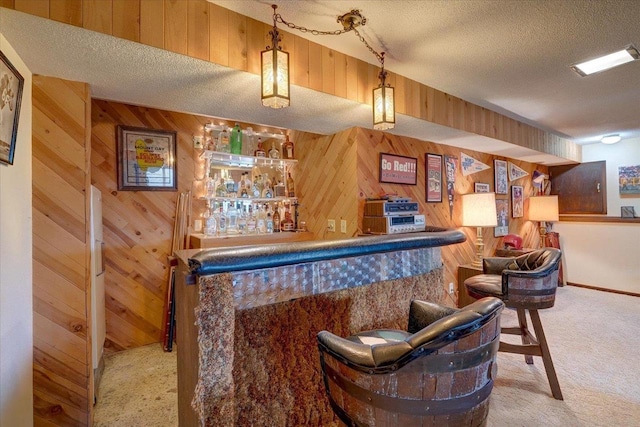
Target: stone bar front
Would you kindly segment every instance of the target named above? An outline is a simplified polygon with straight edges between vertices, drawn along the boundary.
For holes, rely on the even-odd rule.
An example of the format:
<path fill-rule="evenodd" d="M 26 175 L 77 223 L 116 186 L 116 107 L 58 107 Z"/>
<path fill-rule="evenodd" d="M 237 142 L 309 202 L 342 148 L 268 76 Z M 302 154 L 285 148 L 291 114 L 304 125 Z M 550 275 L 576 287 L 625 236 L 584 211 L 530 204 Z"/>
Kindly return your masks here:
<path fill-rule="evenodd" d="M 443 270 L 440 247 L 465 241 L 465 235 L 459 231 L 431 228 L 428 232 L 383 236 L 368 236 L 336 241 L 316 241 L 216 249 L 180 251 L 175 293 L 178 357 L 178 393 L 180 426 L 243 426 L 247 425 L 300 426 L 339 426 L 326 397 L 321 373 L 316 336 L 321 329 L 343 336 L 370 329 L 387 328 L 406 329 L 410 300 L 421 299 L 444 303 Z"/>

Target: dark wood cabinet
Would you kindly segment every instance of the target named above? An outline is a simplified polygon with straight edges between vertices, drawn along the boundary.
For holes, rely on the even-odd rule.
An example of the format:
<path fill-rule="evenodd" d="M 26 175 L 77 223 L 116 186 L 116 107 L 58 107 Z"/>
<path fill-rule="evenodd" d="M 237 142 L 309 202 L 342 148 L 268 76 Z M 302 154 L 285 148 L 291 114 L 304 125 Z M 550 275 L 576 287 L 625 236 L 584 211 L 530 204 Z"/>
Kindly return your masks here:
<path fill-rule="evenodd" d="M 599 161 L 572 165 L 553 166 L 549 168 L 551 184 L 551 194 L 558 195 L 559 214 L 607 214 L 606 191 L 606 161 Z"/>
<path fill-rule="evenodd" d="M 458 268 L 458 300 L 457 304 L 460 308 L 472 303 L 476 300 L 468 295 L 466 288 L 464 285 L 464 281 L 469 278 L 476 275 L 481 274 L 483 271 L 481 267 L 476 267 L 470 264 L 465 265 L 460 265 Z"/>

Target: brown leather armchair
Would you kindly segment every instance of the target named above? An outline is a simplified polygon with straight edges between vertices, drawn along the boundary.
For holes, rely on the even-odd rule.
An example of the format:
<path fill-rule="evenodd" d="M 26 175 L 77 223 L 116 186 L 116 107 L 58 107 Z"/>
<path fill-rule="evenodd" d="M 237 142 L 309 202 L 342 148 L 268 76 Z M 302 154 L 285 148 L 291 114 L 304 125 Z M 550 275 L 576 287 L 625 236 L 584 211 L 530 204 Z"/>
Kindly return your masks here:
<path fill-rule="evenodd" d="M 504 304 L 498 298 L 484 298 L 461 309 L 454 309 L 423 301 L 414 300 L 411 304 L 407 331 L 393 330 L 378 330 L 359 333 L 347 338 L 341 338 L 327 331 L 321 331 L 317 336 L 325 387 L 333 410 L 342 421 L 350 426 L 401 425 L 420 425 L 427 420 L 435 425 L 485 426 L 489 405 L 489 399 L 497 369 L 495 360 L 499 343 L 500 317 Z"/>
<path fill-rule="evenodd" d="M 483 273 L 466 279 L 464 284 L 470 296 L 477 299 L 492 296 L 502 299 L 507 307 L 516 308 L 519 326 L 511 328 L 502 327 L 502 333 L 522 336 L 522 346 L 501 341 L 499 351 L 524 354 L 526 363 L 533 364 L 532 356 L 541 356 L 553 395 L 558 401 L 563 399 L 539 315 L 538 310 L 553 307 L 557 288 L 561 251 L 553 248 L 544 248 L 516 257 L 507 257 L 503 258 L 491 257 L 483 259 Z M 535 334 L 528 330 L 526 313 L 528 312 Z"/>

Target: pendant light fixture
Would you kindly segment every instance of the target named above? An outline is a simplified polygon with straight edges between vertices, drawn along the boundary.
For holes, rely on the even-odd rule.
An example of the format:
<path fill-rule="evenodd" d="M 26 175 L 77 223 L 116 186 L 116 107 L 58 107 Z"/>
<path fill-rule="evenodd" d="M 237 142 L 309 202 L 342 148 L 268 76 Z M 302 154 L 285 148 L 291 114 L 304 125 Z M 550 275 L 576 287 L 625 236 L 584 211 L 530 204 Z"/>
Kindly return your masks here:
<path fill-rule="evenodd" d="M 355 9 L 337 18 L 337 22 L 343 25 L 343 30 L 327 31 L 322 31 L 305 28 L 286 21 L 276 11 L 278 5 L 272 5 L 273 11 L 273 28 L 269 33 L 272 40 L 272 46 L 267 46 L 266 50 L 261 52 L 262 100 L 262 105 L 274 108 L 282 108 L 290 105 L 290 95 L 289 54 L 281 49 L 278 44 L 281 40 L 277 27 L 277 22 L 284 24 L 289 28 L 314 35 L 340 35 L 352 31 L 377 59 L 381 65 L 381 70 L 379 74 L 380 83 L 378 87 L 373 89 L 373 128 L 379 130 L 387 130 L 395 127 L 395 107 L 394 88 L 386 83 L 387 73 L 384 68 L 384 52 L 380 53 L 376 52 L 355 28 L 366 24 L 366 18 L 360 14 L 359 10 Z"/>
<path fill-rule="evenodd" d="M 278 5 L 271 5 L 274 10 L 273 19 L 273 29 L 269 32 L 272 42 L 271 46 L 267 46 L 265 50 L 261 52 L 261 81 L 262 93 L 261 97 L 263 106 L 267 106 L 273 108 L 282 108 L 290 106 L 290 86 L 289 63 L 289 54 L 281 49 L 278 44 L 281 40 L 276 23 L 277 17 L 276 10 Z"/>

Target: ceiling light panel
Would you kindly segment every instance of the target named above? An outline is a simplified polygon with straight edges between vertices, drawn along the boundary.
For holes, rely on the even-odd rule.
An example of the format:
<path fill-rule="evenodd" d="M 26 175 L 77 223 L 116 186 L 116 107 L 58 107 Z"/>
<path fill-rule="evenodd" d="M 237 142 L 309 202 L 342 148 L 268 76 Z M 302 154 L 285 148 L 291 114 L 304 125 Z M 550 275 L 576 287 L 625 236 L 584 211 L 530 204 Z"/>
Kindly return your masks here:
<path fill-rule="evenodd" d="M 582 76 L 585 76 L 607 70 L 626 63 L 640 59 L 640 55 L 638 51 L 634 46 L 630 45 L 625 49 L 584 62 L 575 64 L 571 66 L 572 69 Z"/>

